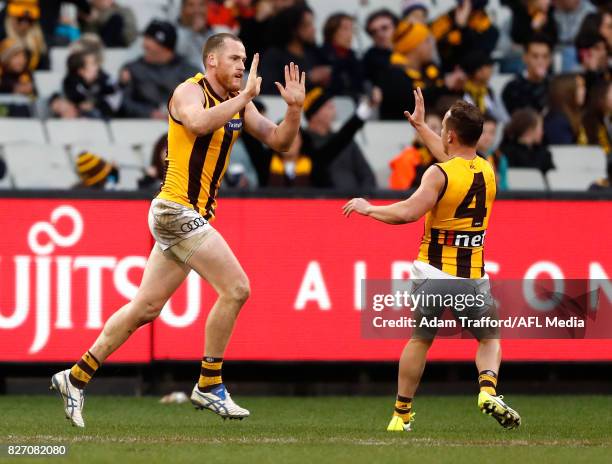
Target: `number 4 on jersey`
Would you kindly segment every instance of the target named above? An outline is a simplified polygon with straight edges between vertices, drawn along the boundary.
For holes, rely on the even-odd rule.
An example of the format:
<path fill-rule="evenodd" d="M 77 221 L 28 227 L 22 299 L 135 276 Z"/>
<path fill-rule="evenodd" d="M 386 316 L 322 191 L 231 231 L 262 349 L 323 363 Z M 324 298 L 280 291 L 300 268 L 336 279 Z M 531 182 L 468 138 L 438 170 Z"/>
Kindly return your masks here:
<path fill-rule="evenodd" d="M 487 214 L 486 201 L 486 188 L 483 173 L 474 173 L 474 179 L 466 195 L 455 211 L 455 218 L 472 218 L 472 227 L 481 227 Z M 474 207 L 470 207 L 470 206 L 474 200 L 475 197 Z"/>

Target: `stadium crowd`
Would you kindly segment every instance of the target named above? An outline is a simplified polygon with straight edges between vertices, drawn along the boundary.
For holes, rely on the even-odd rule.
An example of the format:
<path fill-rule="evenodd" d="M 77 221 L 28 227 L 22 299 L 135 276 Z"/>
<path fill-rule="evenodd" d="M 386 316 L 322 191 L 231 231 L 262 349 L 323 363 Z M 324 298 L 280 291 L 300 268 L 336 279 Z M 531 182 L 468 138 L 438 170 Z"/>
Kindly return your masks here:
<path fill-rule="evenodd" d="M 0 102 L 0 116 L 98 119 L 131 118 L 167 119 L 166 101 L 174 88 L 187 77 L 203 71 L 201 50 L 208 37 L 220 31 L 234 32 L 243 40 L 249 59 L 256 51 L 261 54 L 262 95 L 277 95 L 274 81 L 282 81 L 283 66 L 292 60 L 308 73 L 304 128 L 288 153 L 274 153 L 244 133 L 242 154 L 238 149 L 226 178 L 226 187 L 314 187 L 370 191 L 376 188 L 376 179 L 353 135 L 371 119 L 403 120 L 403 111 L 414 107 L 413 89 L 422 88 L 427 105 L 428 125 L 439 132 L 444 113 L 458 97 L 477 105 L 485 115 L 485 128 L 478 150 L 495 165 L 500 190 L 508 188 L 506 173 L 509 167 L 532 167 L 545 173 L 555 168 L 548 145 L 599 145 L 610 159 L 612 148 L 612 95 L 610 67 L 612 44 L 612 1 L 602 0 L 500 0 L 513 13 L 509 32 L 502 31 L 487 11 L 487 0 L 458 0 L 449 11 L 432 18 L 425 0 L 399 0 L 396 13 L 386 9 L 374 10 L 361 25 L 349 13 L 337 12 L 323 21 L 322 41 L 318 41 L 314 12 L 304 0 L 181 0 L 175 20 L 153 19 L 139 35 L 135 13 L 126 0 L 8 0 L 0 12 L 0 94 L 25 96 L 32 102 L 37 96 L 34 73 L 51 67 L 51 47 L 69 47 L 62 86 L 44 103 L 45 115 L 36 114 L 31 103 L 7 100 Z M 422 173 L 432 162 L 432 156 L 417 137 L 390 162 L 391 175 L 385 188 L 406 189 L 418 186 Z M 108 48 L 139 46 L 139 57 L 122 65 L 117 76 L 105 72 L 104 55 Z M 155 146 L 150 167 L 138 184 L 143 188 L 156 188 L 163 176 L 164 137 Z M 355 101 L 355 114 L 334 132 L 335 96 L 346 96 Z M 78 160 L 90 162 L 93 156 L 109 176 L 118 170 L 100 154 L 84 153 Z M 496 72 L 516 74 L 497 95 L 490 82 Z M 361 27 L 372 43 L 364 50 L 354 48 Z M 93 182 L 82 173 L 80 187 L 103 187 L 107 180 Z M 608 178 L 593 183 L 592 189 L 610 188 Z M 0 175 L 5 171 L 0 158 Z"/>

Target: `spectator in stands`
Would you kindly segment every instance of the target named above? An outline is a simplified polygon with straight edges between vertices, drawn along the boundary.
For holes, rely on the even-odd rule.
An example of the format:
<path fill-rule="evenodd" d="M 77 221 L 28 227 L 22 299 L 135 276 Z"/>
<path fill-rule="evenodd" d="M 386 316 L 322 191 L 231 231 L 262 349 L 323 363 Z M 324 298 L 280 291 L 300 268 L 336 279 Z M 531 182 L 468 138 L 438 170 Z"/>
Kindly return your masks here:
<path fill-rule="evenodd" d="M 502 98 L 507 111 L 510 115 L 517 109 L 525 107 L 531 107 L 541 113 L 547 104 L 547 98 L 549 82 L 548 76 L 550 71 L 552 59 L 552 46 L 547 37 L 540 35 L 533 35 L 524 45 L 525 49 L 523 56 L 523 61 L 526 67 L 526 71 L 517 76 L 504 87 L 502 94 Z"/>
<path fill-rule="evenodd" d="M 363 57 L 363 66 L 365 79 L 374 85 L 379 85 L 381 75 L 384 75 L 390 66 L 390 58 L 393 48 L 393 35 L 398 19 L 388 8 L 375 11 L 369 15 L 366 21 L 366 31 L 374 43 L 365 53 Z"/>
<path fill-rule="evenodd" d="M 389 179 L 389 188 L 396 190 L 406 190 L 412 188 L 417 188 L 420 184 L 422 176 L 429 166 L 431 166 L 435 160 L 432 154 L 422 140 L 418 133 L 416 133 L 412 144 L 404 149 L 394 158 L 389 163 L 391 173 Z M 439 135 L 442 128 L 442 120 L 436 112 L 426 111 L 425 122 L 430 129 Z"/>
<path fill-rule="evenodd" d="M 203 68 L 203 59 L 202 54 L 204 45 L 208 39 L 213 33 L 208 27 L 206 20 L 207 5 L 206 0 L 182 0 L 180 15 L 176 24 L 177 30 L 177 39 L 176 52 L 181 55 L 192 65 L 199 68 Z"/>
<path fill-rule="evenodd" d="M 28 66 L 28 60 L 27 51 L 20 42 L 10 38 L 6 38 L 0 42 L 0 93 L 11 94 L 17 94 L 31 97 L 35 97 L 35 91 L 32 74 Z"/>
<path fill-rule="evenodd" d="M 374 175 L 359 146 L 352 140 L 337 156 L 329 166 L 328 178 L 331 182 L 327 187 L 348 191 L 370 191 L 376 189 L 376 181 Z M 315 150 L 325 145 L 333 136 L 332 125 L 336 118 L 336 109 L 332 94 L 320 88 L 316 88 L 308 92 L 308 98 L 305 102 L 304 113 L 308 123 L 307 132 Z M 381 101 L 380 89 L 373 93 L 373 100 L 372 107 L 377 107 Z"/>
<path fill-rule="evenodd" d="M 197 74 L 198 70 L 174 52 L 176 41 L 176 31 L 173 25 L 166 21 L 154 20 L 146 28 L 143 39 L 143 56 L 125 65 L 120 74 L 120 83 L 123 89 L 122 113 L 128 117 L 165 119 L 168 115 L 166 106 L 168 97 L 176 87 L 189 76 Z"/>
<path fill-rule="evenodd" d="M 489 85 L 493 72 L 493 60 L 486 53 L 481 50 L 475 50 L 467 55 L 463 61 L 462 67 L 468 77 L 465 83 L 463 99 L 477 106 L 483 114 L 487 112 L 493 116 L 498 121 L 503 121 L 506 116 L 496 96 Z"/>
<path fill-rule="evenodd" d="M 550 0 L 502 0 L 502 3 L 507 5 L 512 11 L 512 17 L 511 36 L 513 43 L 525 46 L 534 34 L 540 36 L 546 37 L 549 43 L 555 44 L 558 38 L 557 25 L 554 16 L 554 9 Z"/>
<path fill-rule="evenodd" d="M 9 0 L 6 9 L 6 15 L 4 26 L 6 37 L 16 40 L 27 50 L 28 56 L 28 65 L 30 70 L 49 69 L 49 62 L 47 45 L 39 22 L 40 14 L 40 10 L 38 0 Z"/>
<path fill-rule="evenodd" d="M 604 37 L 597 32 L 595 33 L 586 32 L 576 37 L 576 49 L 579 61 L 584 71 L 583 75 L 585 80 L 588 97 L 591 89 L 600 82 L 610 80 L 611 76 L 608 64 L 608 54 L 607 45 Z"/>
<path fill-rule="evenodd" d="M 109 119 L 114 113 L 111 99 L 117 93 L 117 89 L 110 76 L 101 69 L 95 53 L 91 51 L 80 51 L 69 55 L 67 62 L 68 73 L 63 81 L 63 92 L 67 99 L 76 105 L 82 117 Z"/>
<path fill-rule="evenodd" d="M 253 0 L 252 5 L 252 14 L 248 15 L 243 14 L 238 18 L 240 25 L 240 29 L 239 36 L 244 44 L 247 55 L 247 66 L 250 66 L 250 60 L 255 52 L 262 52 L 271 46 L 283 47 L 283 43 L 278 43 L 277 38 L 277 34 L 274 28 L 275 18 L 281 11 L 288 8 L 305 4 L 304 0 Z"/>
<path fill-rule="evenodd" d="M 136 39 L 138 32 L 136 24 L 136 19 L 131 8 L 117 4 L 114 0 L 91 0 L 92 7 L 93 7 L 90 14 L 85 21 L 84 30 L 88 32 L 94 32 L 98 34 L 106 47 L 127 47 Z"/>
<path fill-rule="evenodd" d="M 328 90 L 336 95 L 352 96 L 356 101 L 363 91 L 363 72 L 361 63 L 352 48 L 354 19 L 346 13 L 334 13 L 326 21 L 323 28 L 324 43 L 321 49 L 324 61 L 332 66 L 332 75 Z"/>
<path fill-rule="evenodd" d="M 77 7 L 79 17 L 86 17 L 91 12 L 91 6 L 88 0 L 44 0 L 43 5 L 42 3 L 40 22 L 45 37 L 46 43 L 50 46 L 61 45 L 56 40 L 55 36 L 59 21 L 62 4 L 70 3 Z"/>
<path fill-rule="evenodd" d="M 592 90 L 587 98 L 587 102 L 582 120 L 585 133 L 585 140 L 579 140 L 579 142 L 585 142 L 591 145 L 599 145 L 610 158 L 612 147 L 612 125 L 611 121 L 612 111 L 612 83 L 608 82 L 599 82 Z"/>
<path fill-rule="evenodd" d="M 36 95 L 32 74 L 28 67 L 28 60 L 25 48 L 17 41 L 13 39 L 7 38 L 0 42 L 0 94 L 11 94 L 16 96 L 29 97 L 26 99 L 20 98 L 13 101 L 6 101 L 0 105 L 0 114 L 4 116 L 19 117 L 27 117 L 31 116 L 31 101 Z"/>
<path fill-rule="evenodd" d="M 498 190 L 508 190 L 508 181 L 507 177 L 508 159 L 500 150 L 495 148 L 495 142 L 497 135 L 497 128 L 498 124 L 495 118 L 488 113 L 485 113 L 482 133 L 476 148 L 478 154 L 489 161 L 495 170 L 497 186 Z"/>
<path fill-rule="evenodd" d="M 554 16 L 557 23 L 558 37 L 558 44 L 562 46 L 562 71 L 572 71 L 576 67 L 577 62 L 574 44 L 577 35 L 582 22 L 586 15 L 595 11 L 595 9 L 589 0 L 555 0 L 554 5 L 555 7 Z"/>
<path fill-rule="evenodd" d="M 75 104 L 70 101 L 59 93 L 54 93 L 49 99 L 48 105 L 49 109 L 50 116 L 54 118 L 67 119 L 74 119 L 79 117 L 79 111 Z"/>
<path fill-rule="evenodd" d="M 311 9 L 306 6 L 295 6 L 282 10 L 275 18 L 273 27 L 276 32 L 280 46 L 274 46 L 265 51 L 262 56 L 260 66 L 260 74 L 263 79 L 261 89 L 261 94 L 277 94 L 277 89 L 274 83 L 284 81 L 284 66 L 291 62 L 297 64 L 301 70 L 307 72 L 307 87 L 318 86 L 327 87 L 331 82 L 333 68 L 324 62 L 315 42 L 315 34 L 314 17 Z"/>
<path fill-rule="evenodd" d="M 88 151 L 84 151 L 79 154 L 76 161 L 76 171 L 81 181 L 73 188 L 82 189 L 102 189 L 111 190 L 115 189 L 119 179 L 119 170 L 116 166 L 97 155 Z"/>
<path fill-rule="evenodd" d="M 447 72 L 454 70 L 456 66 L 460 64 L 464 56 L 471 51 L 480 50 L 489 56 L 495 48 L 499 35 L 498 29 L 492 22 L 485 10 L 488 0 L 457 0 L 458 4 L 456 8 L 434 20 L 430 27 L 437 43 L 438 50 L 441 60 L 443 71 Z"/>
<path fill-rule="evenodd" d="M 584 129 L 582 125 L 582 108 L 585 102 L 586 90 L 584 79 L 580 74 L 564 74 L 553 77 L 550 83 L 548 108 L 544 120 L 544 131 L 546 143 L 555 145 L 572 144 L 578 143 L 580 139 L 584 143 Z"/>
<path fill-rule="evenodd" d="M 394 33 L 394 48 L 390 60 L 391 66 L 381 78 L 379 83 L 383 94 L 383 99 L 380 109 L 380 118 L 387 120 L 400 120 L 405 119 L 403 113 L 406 109 L 414 107 L 414 97 L 413 92 L 417 87 L 421 88 L 427 101 L 433 106 L 437 98 L 444 90 L 444 80 L 440 71 L 432 61 L 434 46 L 431 34 L 427 26 L 420 23 L 408 23 L 404 21 L 400 21 Z"/>
<path fill-rule="evenodd" d="M 288 152 L 275 153 L 265 147 L 253 137 L 243 131 L 241 136 L 246 146 L 253 165 L 256 170 L 260 186 L 292 188 L 297 187 L 311 187 L 326 188 L 333 185 L 329 167 L 346 147 L 353 143 L 354 136 L 358 130 L 362 128 L 365 122 L 371 115 L 375 100 L 361 101 L 354 115 L 344 124 L 340 130 L 327 139 L 323 145 L 315 145 L 308 131 L 300 130 Z M 323 91 L 319 87 L 309 90 L 306 100 L 313 102 L 305 102 L 305 111 L 319 99 L 315 96 Z"/>
<path fill-rule="evenodd" d="M 79 39 L 81 33 L 78 18 L 78 10 L 76 6 L 71 4 L 66 3 L 61 5 L 60 13 L 60 17 L 51 42 L 55 46 L 65 46 Z"/>
<path fill-rule="evenodd" d="M 428 20 L 428 8 L 427 3 L 423 0 L 403 0 L 401 5 L 402 13 L 402 19 L 409 22 L 418 22 L 423 24 L 427 24 Z"/>
<path fill-rule="evenodd" d="M 84 33 L 78 40 L 74 42 L 70 45 L 69 49 L 70 55 L 78 52 L 85 51 L 95 54 L 97 60 L 100 66 L 104 65 L 103 64 L 104 58 L 104 45 L 102 41 L 98 35 L 93 33 Z"/>
<path fill-rule="evenodd" d="M 587 34 L 601 34 L 606 40 L 608 51 L 612 53 L 612 11 L 607 9 L 603 9 L 597 12 L 590 13 L 585 16 L 578 33 L 576 37 Z"/>
<path fill-rule="evenodd" d="M 514 112 L 509 123 L 505 127 L 503 140 L 499 150 L 508 158 L 509 167 L 530 167 L 539 169 L 544 174 L 554 168 L 551 153 L 543 142 L 543 125 L 542 116 L 531 108 L 524 108 Z"/>
<path fill-rule="evenodd" d="M 155 190 L 159 189 L 165 175 L 167 150 L 168 145 L 167 138 L 167 133 L 164 133 L 156 142 L 152 152 L 150 165 L 145 169 L 143 177 L 138 180 L 138 189 L 146 189 Z"/>

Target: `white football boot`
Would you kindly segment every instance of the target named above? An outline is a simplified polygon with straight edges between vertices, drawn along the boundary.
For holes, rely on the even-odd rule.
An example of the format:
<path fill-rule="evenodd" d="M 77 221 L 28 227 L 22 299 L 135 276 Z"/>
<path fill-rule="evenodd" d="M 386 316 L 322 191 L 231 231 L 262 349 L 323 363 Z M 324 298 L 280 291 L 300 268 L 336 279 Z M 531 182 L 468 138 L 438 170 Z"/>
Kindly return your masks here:
<path fill-rule="evenodd" d="M 71 421 L 72 425 L 81 428 L 85 427 L 84 421 L 82 416 L 82 412 L 84 405 L 84 390 L 78 388 L 72 385 L 69 379 L 70 369 L 62 371 L 52 376 L 50 390 L 55 390 L 59 393 L 63 400 L 65 413 L 66 418 Z"/>
<path fill-rule="evenodd" d="M 239 406 L 232 400 L 229 393 L 223 384 L 221 384 L 209 392 L 201 392 L 196 384 L 193 389 L 191 396 L 191 402 L 198 410 L 207 409 L 212 411 L 224 419 L 237 419 L 241 420 L 249 416 L 250 412 L 246 409 Z"/>

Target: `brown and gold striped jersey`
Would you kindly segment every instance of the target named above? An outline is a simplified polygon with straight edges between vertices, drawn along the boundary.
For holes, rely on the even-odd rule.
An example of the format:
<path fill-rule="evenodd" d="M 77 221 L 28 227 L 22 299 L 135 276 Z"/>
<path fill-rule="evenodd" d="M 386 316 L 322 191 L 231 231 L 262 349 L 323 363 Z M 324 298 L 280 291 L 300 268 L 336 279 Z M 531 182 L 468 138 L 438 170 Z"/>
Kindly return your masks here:
<path fill-rule="evenodd" d="M 444 174 L 446 181 L 435 206 L 426 215 L 425 228 L 418 256 L 418 260 L 429 264 L 451 275 L 466 278 L 481 278 L 484 274 L 484 259 L 483 255 L 484 239 L 496 191 L 495 174 L 489 162 L 478 156 L 472 160 L 456 157 L 444 162 L 434 164 Z"/>
<path fill-rule="evenodd" d="M 204 216 L 208 220 L 215 216 L 216 198 L 223 177 L 228 166 L 232 147 L 243 127 L 244 113 L 240 112 L 235 114 L 225 125 L 208 134 L 199 136 L 191 132 L 178 120 L 173 115 L 169 113 L 168 148 L 165 176 L 158 198 L 169 200 L 194 209 Z M 200 85 L 205 96 L 205 108 L 211 108 L 225 101 L 215 93 L 203 74 L 199 73 L 186 81 Z M 231 94 L 229 99 L 237 94 Z"/>

